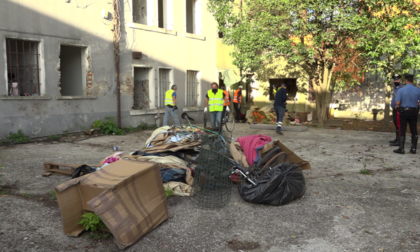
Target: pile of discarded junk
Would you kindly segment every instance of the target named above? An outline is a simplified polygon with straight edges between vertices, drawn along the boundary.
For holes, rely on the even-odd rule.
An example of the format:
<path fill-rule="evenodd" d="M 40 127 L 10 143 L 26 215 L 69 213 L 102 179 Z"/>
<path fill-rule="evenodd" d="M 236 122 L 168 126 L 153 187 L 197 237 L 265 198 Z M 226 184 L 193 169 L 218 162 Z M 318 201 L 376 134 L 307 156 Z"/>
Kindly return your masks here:
<path fill-rule="evenodd" d="M 71 236 L 77 236 L 85 230 L 79 223 L 84 213 L 93 212 L 98 215 L 112 234 L 118 246 L 124 248 L 131 245 L 168 218 L 168 214 L 165 191 L 169 191 L 178 196 L 187 196 L 199 208 L 210 209 L 223 207 L 229 202 L 231 195 L 236 189 L 244 200 L 253 203 L 281 206 L 300 197 L 305 193 L 306 187 L 302 170 L 311 169 L 310 163 L 302 159 L 278 140 L 273 141 L 268 135 L 249 135 L 233 139 L 228 132 L 219 133 L 190 124 L 179 126 L 164 126 L 153 131 L 144 148 L 130 153 L 116 152 L 102 160 L 97 164 L 65 164 L 50 162 L 44 164 L 44 177 L 56 174 L 72 176 L 71 180 L 59 185 L 55 189 L 62 217 L 64 233 Z"/>

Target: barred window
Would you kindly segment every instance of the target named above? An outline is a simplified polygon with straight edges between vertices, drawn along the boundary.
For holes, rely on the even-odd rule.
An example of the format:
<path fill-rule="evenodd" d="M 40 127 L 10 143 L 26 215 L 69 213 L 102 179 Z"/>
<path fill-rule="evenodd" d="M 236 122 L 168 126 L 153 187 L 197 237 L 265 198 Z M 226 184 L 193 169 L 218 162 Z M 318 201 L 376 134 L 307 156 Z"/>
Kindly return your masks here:
<path fill-rule="evenodd" d="M 165 104 L 165 99 L 166 91 L 170 89 L 171 85 L 170 80 L 170 69 L 159 69 L 159 100 L 158 107 L 163 108 L 164 108 Z"/>
<path fill-rule="evenodd" d="M 39 53 L 38 48 L 39 42 L 19 39 L 6 39 L 7 67 L 9 94 L 12 92 L 12 83 L 16 82 L 18 86 L 19 95 L 29 95 L 31 96 L 35 94 L 40 95 L 40 81 L 39 74 L 40 70 L 39 65 Z"/>
<path fill-rule="evenodd" d="M 198 71 L 192 71 L 188 70 L 187 73 L 187 89 L 186 87 L 187 102 L 186 106 L 189 107 L 196 107 L 198 103 L 197 104 L 198 91 L 197 93 L 199 81 L 198 80 Z"/>

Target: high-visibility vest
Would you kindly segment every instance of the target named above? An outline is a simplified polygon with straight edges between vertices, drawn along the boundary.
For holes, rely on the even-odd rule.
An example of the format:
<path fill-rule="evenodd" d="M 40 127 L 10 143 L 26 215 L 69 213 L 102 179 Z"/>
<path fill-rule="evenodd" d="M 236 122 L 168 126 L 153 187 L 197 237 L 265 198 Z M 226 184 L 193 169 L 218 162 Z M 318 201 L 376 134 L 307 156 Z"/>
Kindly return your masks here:
<path fill-rule="evenodd" d="M 166 91 L 165 98 L 165 106 L 168 105 L 175 106 L 175 104 L 174 104 L 172 95 L 174 91 L 175 90 L 169 89 L 171 90 Z"/>
<path fill-rule="evenodd" d="M 280 87 L 276 90 L 275 88 L 273 91 L 274 95 L 276 95 L 276 93 L 282 88 Z"/>
<path fill-rule="evenodd" d="M 218 90 L 215 95 L 212 91 L 213 90 L 209 90 L 207 96 L 208 94 L 209 102 L 209 111 L 212 112 L 219 111 L 223 111 L 223 90 L 218 89 Z"/>
<path fill-rule="evenodd" d="M 227 100 L 228 104 L 226 105 L 226 102 L 223 103 L 223 107 L 224 106 L 230 106 L 230 102 L 229 95 L 228 91 L 224 90 L 223 92 L 224 92 L 226 100 Z"/>
<path fill-rule="evenodd" d="M 234 103 L 238 103 L 241 104 L 241 100 L 242 96 L 240 95 L 239 94 L 239 93 L 241 90 L 239 89 L 235 91 L 233 101 Z M 238 98 L 238 94 L 239 96 Z"/>

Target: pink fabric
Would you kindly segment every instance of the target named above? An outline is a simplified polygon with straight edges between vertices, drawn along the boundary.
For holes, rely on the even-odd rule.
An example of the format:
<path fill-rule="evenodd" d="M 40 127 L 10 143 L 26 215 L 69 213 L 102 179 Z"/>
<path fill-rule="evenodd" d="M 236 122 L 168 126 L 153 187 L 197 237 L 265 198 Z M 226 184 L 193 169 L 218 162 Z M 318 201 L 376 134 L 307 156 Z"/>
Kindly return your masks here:
<path fill-rule="evenodd" d="M 111 157 L 109 157 L 104 161 L 104 165 L 105 163 L 109 163 L 110 164 L 119 160 L 119 158 Z"/>
<path fill-rule="evenodd" d="M 240 144 L 243 150 L 249 165 L 252 165 L 257 156 L 257 153 L 256 148 L 260 147 L 272 141 L 270 136 L 263 135 L 259 134 L 260 135 L 251 135 L 243 137 L 239 137 L 237 140 Z"/>

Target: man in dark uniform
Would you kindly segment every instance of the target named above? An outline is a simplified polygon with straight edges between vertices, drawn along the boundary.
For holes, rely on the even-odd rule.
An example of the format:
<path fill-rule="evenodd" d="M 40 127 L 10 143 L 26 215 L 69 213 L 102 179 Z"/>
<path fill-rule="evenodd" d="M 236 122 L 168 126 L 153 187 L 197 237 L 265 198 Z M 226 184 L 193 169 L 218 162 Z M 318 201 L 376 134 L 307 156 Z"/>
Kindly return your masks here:
<path fill-rule="evenodd" d="M 389 142 L 390 144 L 390 146 L 399 146 L 399 139 L 398 141 L 399 133 L 399 118 L 397 121 L 397 115 L 398 113 L 395 107 L 395 105 L 396 101 L 395 101 L 397 94 L 398 90 L 402 88 L 404 86 L 401 82 L 401 75 L 397 74 L 396 74 L 391 78 L 393 79 L 394 89 L 392 96 L 391 105 L 393 118 L 393 122 L 395 126 L 396 130 L 396 136 L 395 140 Z M 397 123 L 398 120 L 398 125 Z"/>
<path fill-rule="evenodd" d="M 417 125 L 417 121 L 420 103 L 420 88 L 418 88 L 411 83 L 413 83 L 414 75 L 408 74 L 404 74 L 406 86 L 398 90 L 396 100 L 396 107 L 400 114 L 400 125 L 399 148 L 393 152 L 400 154 L 405 154 L 404 147 L 405 139 L 405 135 L 407 127 L 407 122 L 409 125 L 412 136 L 411 141 L 411 147 L 410 152 L 415 155 L 418 140 Z"/>

